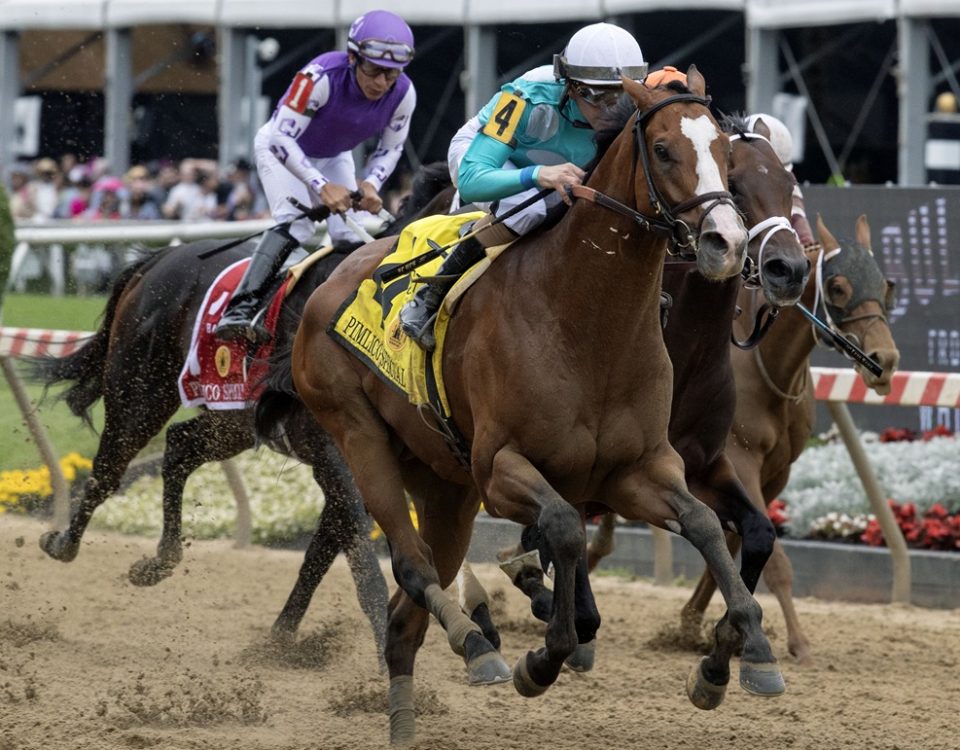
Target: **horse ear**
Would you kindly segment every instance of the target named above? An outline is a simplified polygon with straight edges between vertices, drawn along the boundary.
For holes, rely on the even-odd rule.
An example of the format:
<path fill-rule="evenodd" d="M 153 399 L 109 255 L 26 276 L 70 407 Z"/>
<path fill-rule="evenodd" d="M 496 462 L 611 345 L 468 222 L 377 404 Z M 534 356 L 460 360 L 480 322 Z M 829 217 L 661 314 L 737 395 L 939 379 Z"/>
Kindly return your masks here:
<path fill-rule="evenodd" d="M 869 224 L 865 214 L 861 214 L 858 218 L 856 224 L 856 239 L 859 245 L 866 250 L 872 255 L 871 234 Z"/>
<path fill-rule="evenodd" d="M 700 97 L 705 97 L 705 79 L 693 63 L 688 69 L 687 74 L 687 87 L 691 92 Z"/>
<path fill-rule="evenodd" d="M 824 250 L 828 252 L 841 247 L 837 241 L 827 228 L 824 223 L 820 214 L 818 212 L 817 219 L 817 232 Z"/>
<path fill-rule="evenodd" d="M 625 76 L 621 76 L 624 91 L 628 94 L 637 106 L 639 110 L 643 111 L 649 107 L 652 102 L 651 90 L 643 84 Z"/>
<path fill-rule="evenodd" d="M 758 118 L 755 123 L 753 128 L 753 132 L 769 140 L 771 136 L 771 131 L 762 118 Z"/>

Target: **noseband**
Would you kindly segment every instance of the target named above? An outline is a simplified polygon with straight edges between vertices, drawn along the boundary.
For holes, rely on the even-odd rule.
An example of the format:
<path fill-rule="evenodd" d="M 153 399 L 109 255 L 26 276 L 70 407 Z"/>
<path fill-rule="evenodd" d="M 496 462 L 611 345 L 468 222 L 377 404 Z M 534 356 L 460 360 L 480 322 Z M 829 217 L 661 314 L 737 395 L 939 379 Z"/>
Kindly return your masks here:
<path fill-rule="evenodd" d="M 846 339 L 859 347 L 861 343 L 859 337 L 852 332 L 846 333 L 841 328 L 846 324 L 861 320 L 879 319 L 889 324 L 884 303 L 878 300 L 881 312 L 877 313 L 866 313 L 854 316 L 847 314 L 848 310 L 858 306 L 859 302 L 853 300 L 851 305 L 841 310 L 839 315 L 835 316 L 830 313 L 830 307 L 823 286 L 823 266 L 841 252 L 842 248 L 838 247 L 828 253 L 821 249 L 817 259 L 815 270 L 815 296 L 813 310 L 815 315 L 822 306 L 825 321 L 830 329 L 835 335 Z M 816 327 L 812 325 L 812 332 L 816 344 L 831 349 L 837 349 L 833 342 L 820 335 Z M 841 349 L 842 353 L 849 359 L 854 359 L 845 352 Z"/>
<path fill-rule="evenodd" d="M 766 245 L 777 232 L 786 231 L 790 233 L 799 240 L 798 236 L 789 218 L 784 216 L 772 216 L 756 224 L 748 230 L 748 243 L 753 241 L 756 237 L 763 235 L 760 245 L 756 263 L 747 255 L 742 273 L 745 288 L 755 289 L 762 287 L 763 255 Z M 757 140 L 769 143 L 768 139 L 761 135 L 754 133 L 741 132 L 729 135 L 731 141 L 741 139 L 747 141 Z"/>
<path fill-rule="evenodd" d="M 639 152 L 647 185 L 649 201 L 657 216 L 650 216 L 626 205 L 595 189 L 580 185 L 568 189 L 568 193 L 574 197 L 588 200 L 632 219 L 644 229 L 669 238 L 673 255 L 689 256 L 696 253 L 696 241 L 705 218 L 717 205 L 728 204 L 737 210 L 730 191 L 716 191 L 694 196 L 670 208 L 653 181 L 645 138 L 645 128 L 651 117 L 662 108 L 674 103 L 689 102 L 709 107 L 710 99 L 688 93 L 675 95 L 662 100 L 643 112 L 637 112 L 633 126 L 635 148 L 633 166 L 636 171 Z M 711 202 L 704 211 L 697 224 L 695 230 L 677 216 L 706 202 Z"/>

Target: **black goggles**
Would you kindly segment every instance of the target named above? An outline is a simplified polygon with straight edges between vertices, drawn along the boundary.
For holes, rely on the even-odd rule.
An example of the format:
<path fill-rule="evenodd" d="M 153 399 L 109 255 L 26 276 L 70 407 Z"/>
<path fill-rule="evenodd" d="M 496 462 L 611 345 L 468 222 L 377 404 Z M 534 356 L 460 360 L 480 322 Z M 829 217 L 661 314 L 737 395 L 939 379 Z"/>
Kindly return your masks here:
<path fill-rule="evenodd" d="M 575 82 L 573 87 L 577 94 L 588 104 L 594 106 L 608 108 L 614 106 L 617 102 L 624 91 L 621 86 L 591 86 L 583 83 Z"/>
<path fill-rule="evenodd" d="M 366 40 L 360 43 L 352 42 L 352 47 L 361 57 L 371 60 L 388 60 L 405 65 L 412 61 L 414 54 L 414 49 L 407 44 L 374 40 Z"/>

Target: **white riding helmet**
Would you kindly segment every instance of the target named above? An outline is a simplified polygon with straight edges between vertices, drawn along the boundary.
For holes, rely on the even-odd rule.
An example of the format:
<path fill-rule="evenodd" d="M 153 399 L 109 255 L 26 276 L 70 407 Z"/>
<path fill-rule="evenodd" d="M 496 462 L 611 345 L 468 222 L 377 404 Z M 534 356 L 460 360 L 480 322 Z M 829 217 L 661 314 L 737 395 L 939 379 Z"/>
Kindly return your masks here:
<path fill-rule="evenodd" d="M 630 33 L 617 26 L 602 22 L 586 26 L 575 33 L 562 53 L 554 56 L 554 75 L 557 80 L 564 79 L 575 80 L 588 85 L 609 86 L 621 84 L 621 75 L 640 81 L 646 76 L 648 66 L 644 59 L 638 43 Z"/>
<path fill-rule="evenodd" d="M 792 169 L 793 143 L 792 135 L 784 123 L 771 115 L 761 113 L 748 116 L 747 121 L 748 132 L 756 132 L 756 127 L 758 120 L 762 120 L 770 132 L 769 140 L 775 152 L 780 160 L 787 169 Z"/>

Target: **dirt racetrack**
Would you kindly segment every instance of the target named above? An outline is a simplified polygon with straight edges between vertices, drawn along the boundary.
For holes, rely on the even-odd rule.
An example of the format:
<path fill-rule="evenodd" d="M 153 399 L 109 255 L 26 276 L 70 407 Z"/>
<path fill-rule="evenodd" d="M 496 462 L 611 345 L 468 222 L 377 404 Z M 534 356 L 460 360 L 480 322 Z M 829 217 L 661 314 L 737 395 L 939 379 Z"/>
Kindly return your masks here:
<path fill-rule="evenodd" d="M 372 638 L 358 607 L 346 564 L 341 558 L 320 589 L 296 645 L 283 651 L 268 644 L 267 634 L 299 567 L 300 553 L 262 549 L 234 550 L 228 542 L 193 543 L 176 575 L 152 589 L 136 589 L 125 579 L 129 564 L 154 549 L 152 540 L 91 532 L 76 561 L 67 565 L 48 559 L 36 546 L 43 524 L 6 514 L 0 520 L 0 750 L 110 750 L 117 748 L 268 750 L 290 749 L 363 750 L 387 745 L 386 679 L 377 673 Z M 462 662 L 450 652 L 439 625 L 432 623 L 417 663 L 418 748 L 592 750 L 596 748 L 821 750 L 857 748 L 876 750 L 955 750 L 959 747 L 957 674 L 960 663 L 959 613 L 887 606 L 856 606 L 801 599 L 799 608 L 818 656 L 816 666 L 799 669 L 786 653 L 783 621 L 773 598 L 761 596 L 767 626 L 787 681 L 787 694 L 775 700 L 747 696 L 733 680 L 725 702 L 716 712 L 700 712 L 684 696 L 684 679 L 697 657 L 648 645 L 664 628 L 674 623 L 688 588 L 664 588 L 605 576 L 594 579 L 602 617 L 596 670 L 587 676 L 565 672 L 545 697 L 522 699 L 509 684 L 490 688 L 466 687 Z M 477 573 L 497 596 L 507 662 L 543 642 L 523 600 L 494 566 L 481 566 Z"/>

